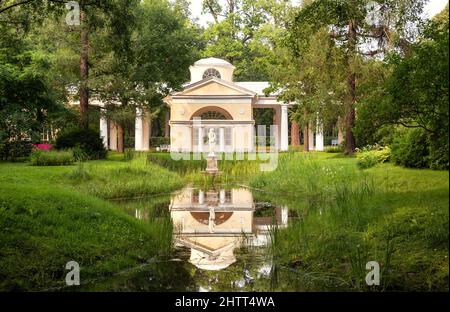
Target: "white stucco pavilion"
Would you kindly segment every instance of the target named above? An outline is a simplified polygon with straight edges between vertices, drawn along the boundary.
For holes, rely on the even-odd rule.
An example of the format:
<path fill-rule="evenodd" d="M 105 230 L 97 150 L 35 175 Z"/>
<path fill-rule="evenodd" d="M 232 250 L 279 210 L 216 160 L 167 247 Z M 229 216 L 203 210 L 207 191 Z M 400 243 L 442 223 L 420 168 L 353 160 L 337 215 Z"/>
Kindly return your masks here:
<path fill-rule="evenodd" d="M 233 81 L 234 66 L 225 60 L 214 58 L 206 58 L 198 61 L 190 67 L 191 79 L 189 83 L 185 85 L 183 90 L 172 94 L 164 100 L 170 106 L 171 151 L 204 152 L 207 134 L 210 128 L 214 128 L 218 136 L 217 152 L 253 151 L 255 146 L 256 127 L 253 112 L 254 108 L 268 108 L 274 111 L 273 125 L 277 126 L 277 130 L 274 134 L 276 150 L 287 151 L 289 146 L 289 131 L 288 108 L 290 104 L 278 101 L 276 94 L 266 94 L 266 90 L 269 86 L 269 82 L 237 82 Z M 323 135 L 319 131 L 316 135 L 316 150 L 323 150 Z M 313 142 L 309 146 L 315 146 Z"/>
<path fill-rule="evenodd" d="M 234 82 L 233 77 L 235 67 L 227 61 L 216 58 L 205 58 L 194 63 L 190 68 L 190 82 L 184 85 L 182 90 L 169 95 L 163 100 L 170 108 L 170 151 L 189 152 L 208 152 L 208 145 L 207 133 L 212 127 L 215 131 L 217 136 L 216 152 L 254 151 L 257 130 L 252 109 L 259 108 L 274 109 L 273 125 L 277 126 L 277 131 L 274 135 L 276 149 L 280 151 L 287 151 L 289 147 L 289 124 L 288 111 L 290 104 L 278 101 L 277 94 L 266 94 L 265 90 L 269 87 L 269 82 Z M 140 151 L 150 150 L 150 128 L 151 124 L 149 114 L 137 107 L 135 125 L 135 150 Z M 106 147 L 111 150 L 117 150 L 117 125 L 101 116 L 100 121 L 100 134 Z M 324 137 L 320 127 L 316 127 L 318 131 L 309 133 L 309 143 L 310 149 L 320 151 L 324 149 Z M 91 99 L 90 104 L 96 106 L 105 107 L 101 101 Z"/>

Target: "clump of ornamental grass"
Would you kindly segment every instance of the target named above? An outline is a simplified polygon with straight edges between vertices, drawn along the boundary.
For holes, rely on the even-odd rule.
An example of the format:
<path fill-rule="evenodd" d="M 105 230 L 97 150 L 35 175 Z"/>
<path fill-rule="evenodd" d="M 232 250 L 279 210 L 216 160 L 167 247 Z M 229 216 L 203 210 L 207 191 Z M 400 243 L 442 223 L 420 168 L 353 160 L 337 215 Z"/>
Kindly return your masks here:
<path fill-rule="evenodd" d="M 78 182 L 76 186 L 94 195 L 105 199 L 134 198 L 144 197 L 157 194 L 164 194 L 180 188 L 184 185 L 183 179 L 177 174 L 152 163 L 148 161 L 145 155 L 141 156 L 135 156 L 133 160 L 108 167 L 91 165 L 88 169 L 78 167 L 71 173 L 71 177 Z"/>
<path fill-rule="evenodd" d="M 31 152 L 30 160 L 32 166 L 64 166 L 71 165 L 75 162 L 73 153 L 71 150 L 55 151 L 49 150 L 51 151 L 45 151 L 40 150 Z"/>

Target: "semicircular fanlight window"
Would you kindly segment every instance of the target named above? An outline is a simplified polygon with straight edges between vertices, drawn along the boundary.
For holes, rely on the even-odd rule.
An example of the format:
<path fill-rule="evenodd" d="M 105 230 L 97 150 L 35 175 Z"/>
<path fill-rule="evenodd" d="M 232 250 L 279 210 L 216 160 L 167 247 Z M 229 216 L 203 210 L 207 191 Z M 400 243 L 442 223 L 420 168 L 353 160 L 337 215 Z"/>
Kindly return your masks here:
<path fill-rule="evenodd" d="M 226 116 L 223 114 L 219 112 L 215 111 L 209 111 L 202 113 L 200 116 L 201 119 L 206 120 L 227 120 Z"/>
<path fill-rule="evenodd" d="M 203 75 L 203 79 L 205 79 L 213 77 L 218 78 L 219 78 L 220 80 L 221 76 L 219 72 L 219 71 L 213 68 L 210 68 L 206 70 Z"/>

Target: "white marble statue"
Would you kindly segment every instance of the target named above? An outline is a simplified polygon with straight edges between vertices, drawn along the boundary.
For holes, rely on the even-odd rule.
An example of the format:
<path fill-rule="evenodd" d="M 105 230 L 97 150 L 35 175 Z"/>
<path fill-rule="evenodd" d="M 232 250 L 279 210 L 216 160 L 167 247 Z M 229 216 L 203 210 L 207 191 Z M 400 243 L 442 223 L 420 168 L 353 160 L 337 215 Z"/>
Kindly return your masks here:
<path fill-rule="evenodd" d="M 214 233 L 215 227 L 215 210 L 213 206 L 212 206 L 210 207 L 209 208 L 209 220 L 208 224 L 210 233 Z"/>
<path fill-rule="evenodd" d="M 209 151 L 209 156 L 215 156 L 214 151 L 216 143 L 216 136 L 215 131 L 212 127 L 209 131 L 208 135 L 209 143 L 209 147 L 210 153 Z"/>

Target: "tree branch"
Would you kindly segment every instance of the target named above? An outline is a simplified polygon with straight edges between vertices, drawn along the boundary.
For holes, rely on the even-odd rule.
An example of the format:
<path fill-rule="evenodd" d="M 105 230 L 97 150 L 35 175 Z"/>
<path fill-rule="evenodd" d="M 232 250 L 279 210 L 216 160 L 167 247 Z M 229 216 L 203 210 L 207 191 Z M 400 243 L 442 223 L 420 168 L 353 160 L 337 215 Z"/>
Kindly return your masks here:
<path fill-rule="evenodd" d="M 24 0 L 26 1 L 17 2 L 5 7 L 0 9 L 0 14 L 17 6 L 30 3 L 31 2 L 35 0 Z"/>

